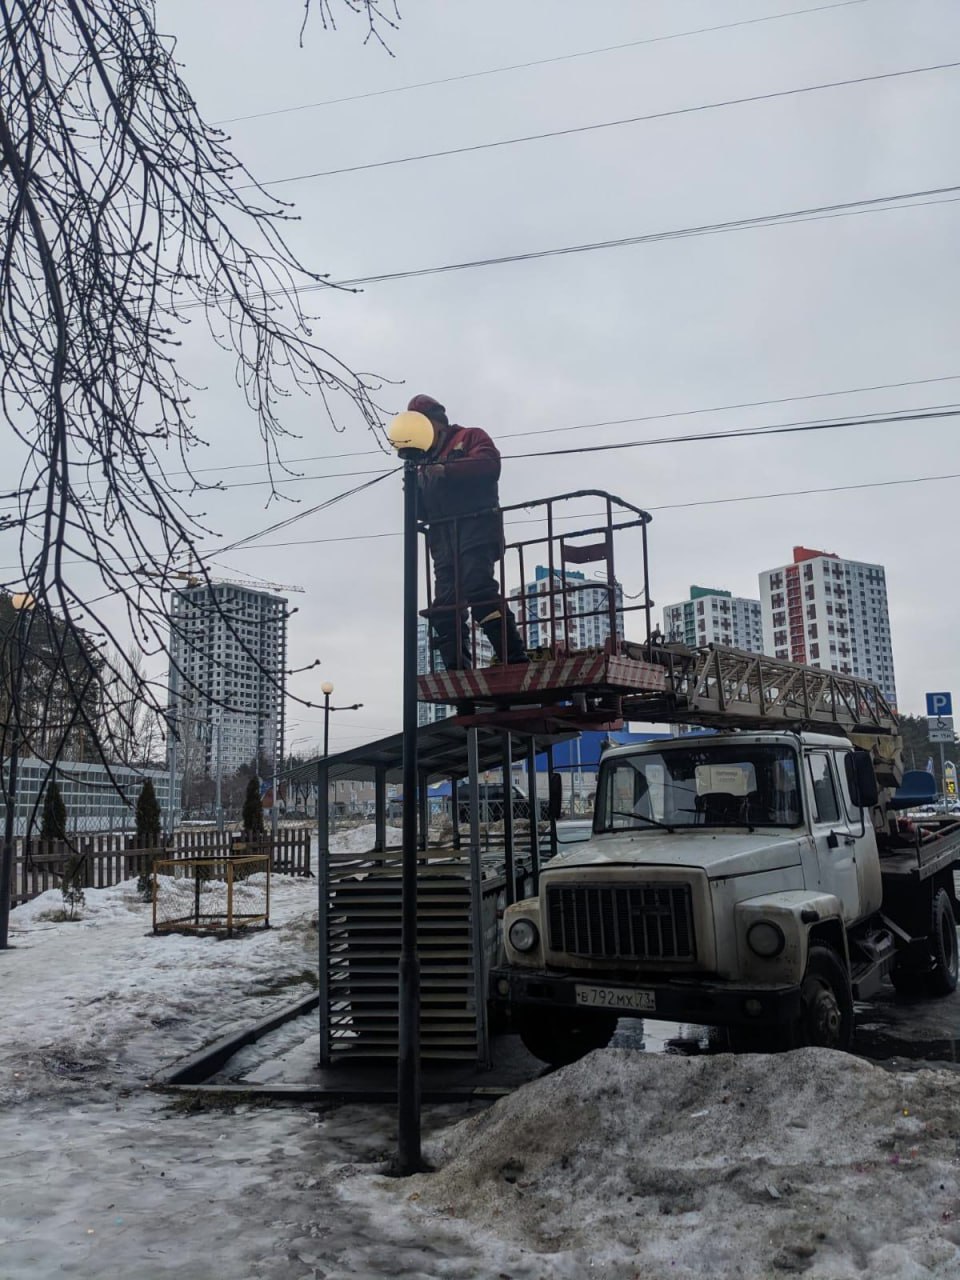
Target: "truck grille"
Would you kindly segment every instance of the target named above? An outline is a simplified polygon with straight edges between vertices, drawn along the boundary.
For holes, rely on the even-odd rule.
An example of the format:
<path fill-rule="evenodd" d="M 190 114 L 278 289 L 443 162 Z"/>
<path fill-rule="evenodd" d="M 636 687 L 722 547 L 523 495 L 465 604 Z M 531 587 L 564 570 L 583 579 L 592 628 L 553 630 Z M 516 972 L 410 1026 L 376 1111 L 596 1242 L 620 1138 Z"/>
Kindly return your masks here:
<path fill-rule="evenodd" d="M 547 917 L 551 950 L 588 958 L 646 960 L 694 960 L 696 955 L 690 886 L 686 884 L 594 885 L 571 884 L 547 886 Z"/>

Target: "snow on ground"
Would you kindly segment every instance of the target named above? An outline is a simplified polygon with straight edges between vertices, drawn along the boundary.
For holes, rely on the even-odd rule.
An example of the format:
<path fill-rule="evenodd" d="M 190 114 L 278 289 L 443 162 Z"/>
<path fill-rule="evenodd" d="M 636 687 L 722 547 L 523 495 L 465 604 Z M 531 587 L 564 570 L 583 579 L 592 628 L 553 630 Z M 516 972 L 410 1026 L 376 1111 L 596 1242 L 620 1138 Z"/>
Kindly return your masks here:
<path fill-rule="evenodd" d="M 0 1042 L 0 1103 L 15 1103 L 38 1093 L 73 1092 L 78 1083 L 139 1084 L 172 1060 L 198 1049 L 298 995 L 307 995 L 316 984 L 316 882 L 274 875 L 271 885 L 271 929 L 229 939 L 175 934 L 155 937 L 151 929 L 151 908 L 137 897 L 135 880 L 102 890 L 88 889 L 80 920 L 56 923 L 44 918 L 62 910 L 61 892 L 52 890 L 11 912 L 11 951 L 3 956 L 2 1035 Z"/>
<path fill-rule="evenodd" d="M 270 929 L 230 940 L 150 933 L 150 908 L 138 899 L 133 882 L 88 894 L 80 921 L 59 923 L 43 918 L 63 905 L 57 891 L 13 911 L 12 949 L 0 957 L 0 1280 L 166 1280 L 369 1280 L 373 1277 L 516 1280 L 768 1277 L 803 1271 L 814 1280 L 955 1280 L 960 1270 L 960 1075 L 925 1070 L 898 1076 L 849 1057 L 812 1050 L 776 1058 L 674 1057 L 611 1049 L 535 1081 L 488 1110 L 425 1107 L 426 1151 L 438 1172 L 402 1182 L 382 1177 L 383 1162 L 394 1146 L 395 1116 L 389 1108 L 347 1107 L 325 1112 L 242 1103 L 223 1111 L 144 1091 L 143 1084 L 161 1067 L 311 991 L 316 970 L 315 882 L 274 877 Z M 345 834 L 351 852 L 370 846 L 370 827 Z"/>

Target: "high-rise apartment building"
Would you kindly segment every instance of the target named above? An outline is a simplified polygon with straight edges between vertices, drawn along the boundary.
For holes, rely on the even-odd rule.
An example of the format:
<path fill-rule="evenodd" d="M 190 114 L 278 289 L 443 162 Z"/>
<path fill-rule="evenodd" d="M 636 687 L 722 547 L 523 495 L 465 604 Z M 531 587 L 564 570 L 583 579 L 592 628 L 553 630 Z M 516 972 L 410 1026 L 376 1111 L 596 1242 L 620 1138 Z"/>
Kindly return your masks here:
<path fill-rule="evenodd" d="M 583 572 L 554 570 L 551 588 L 551 575 L 548 567 L 536 566 L 534 580 L 510 592 L 525 645 L 529 650 L 550 647 L 555 643 L 573 650 L 602 648 L 611 633 L 609 593 L 605 585 L 592 583 Z M 616 584 L 614 605 L 617 638 L 622 640 L 624 632 L 622 586 Z"/>
<path fill-rule="evenodd" d="M 835 554 L 794 546 L 792 563 L 759 574 L 765 651 L 771 655 L 873 680 L 892 704 L 897 703 L 884 567 L 880 565 L 842 559 Z"/>
<path fill-rule="evenodd" d="M 211 776 L 228 776 L 245 764 L 255 768 L 263 761 L 268 767 L 283 754 L 287 599 L 263 591 L 230 584 L 189 586 L 174 593 L 170 606 L 170 697 L 180 731 L 180 768 Z"/>
<path fill-rule="evenodd" d="M 758 653 L 763 651 L 763 633 L 760 600 L 733 596 L 730 591 L 691 585 L 688 599 L 665 607 L 663 611 L 663 631 L 666 642 L 683 643 L 691 647 L 702 647 L 712 643 Z"/>

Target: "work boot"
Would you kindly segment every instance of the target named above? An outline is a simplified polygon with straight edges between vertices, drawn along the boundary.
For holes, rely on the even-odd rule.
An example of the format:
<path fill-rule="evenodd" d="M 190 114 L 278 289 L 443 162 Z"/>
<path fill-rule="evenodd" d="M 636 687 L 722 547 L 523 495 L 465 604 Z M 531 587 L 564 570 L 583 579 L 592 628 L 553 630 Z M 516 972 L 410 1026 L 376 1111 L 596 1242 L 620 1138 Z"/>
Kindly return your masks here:
<path fill-rule="evenodd" d="M 456 634 L 450 635 L 438 635 L 434 641 L 433 646 L 439 653 L 440 658 L 446 671 L 469 670 L 473 667 L 468 628 L 464 620 L 461 629 L 459 655 L 457 649 Z"/>
<path fill-rule="evenodd" d="M 491 644 L 499 662 L 503 664 L 515 665 L 526 664 L 530 661 L 513 614 L 508 610 L 504 618 L 499 609 L 496 613 L 486 616 L 479 624 L 481 629 Z M 506 654 L 502 652 L 506 639 Z"/>

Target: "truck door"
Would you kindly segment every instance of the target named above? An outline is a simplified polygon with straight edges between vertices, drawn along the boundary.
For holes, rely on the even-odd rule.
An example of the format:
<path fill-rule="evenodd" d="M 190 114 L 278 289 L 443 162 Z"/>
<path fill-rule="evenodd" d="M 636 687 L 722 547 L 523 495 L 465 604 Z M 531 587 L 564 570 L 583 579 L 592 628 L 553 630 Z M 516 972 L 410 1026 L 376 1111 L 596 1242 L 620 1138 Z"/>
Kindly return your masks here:
<path fill-rule="evenodd" d="M 852 802 L 847 764 L 853 758 L 850 751 L 837 751 L 834 756 L 834 763 L 841 794 L 841 805 L 847 814 L 849 829 L 855 836 L 854 857 L 857 872 L 860 916 L 864 917 L 879 909 L 882 902 L 882 881 L 875 833 L 869 813 L 862 815 L 859 807 Z"/>
<path fill-rule="evenodd" d="M 842 803 L 832 752 L 825 749 L 809 751 L 806 756 L 806 787 L 811 818 L 811 831 L 816 849 L 822 890 L 835 895 L 841 902 L 844 921 L 852 921 L 860 918 L 859 889 L 855 853 L 857 841 Z"/>

